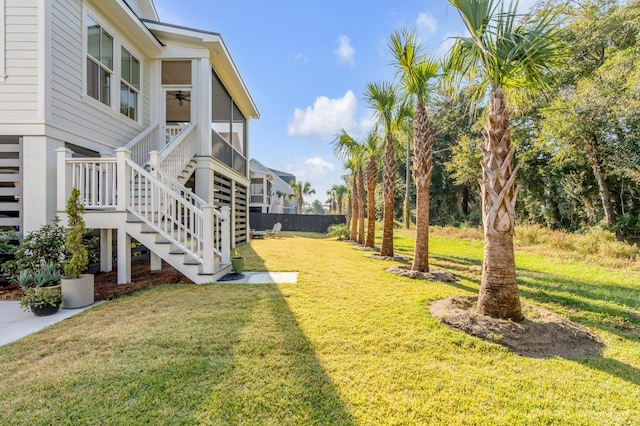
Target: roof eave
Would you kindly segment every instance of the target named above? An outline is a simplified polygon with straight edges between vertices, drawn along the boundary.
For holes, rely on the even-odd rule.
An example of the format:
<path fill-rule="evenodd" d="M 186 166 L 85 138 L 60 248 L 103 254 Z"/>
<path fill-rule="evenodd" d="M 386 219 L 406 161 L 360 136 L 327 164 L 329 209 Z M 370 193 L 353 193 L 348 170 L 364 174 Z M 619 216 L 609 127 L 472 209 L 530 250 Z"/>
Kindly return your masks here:
<path fill-rule="evenodd" d="M 188 39 L 192 39 L 196 42 L 205 46 L 210 51 L 210 62 L 216 73 L 232 96 L 235 102 L 247 119 L 255 119 L 259 118 L 259 112 L 220 34 L 212 32 L 203 31 L 186 27 L 153 21 L 147 20 L 143 20 L 144 24 L 153 32 L 158 34 L 161 39 L 163 33 L 175 35 Z"/>

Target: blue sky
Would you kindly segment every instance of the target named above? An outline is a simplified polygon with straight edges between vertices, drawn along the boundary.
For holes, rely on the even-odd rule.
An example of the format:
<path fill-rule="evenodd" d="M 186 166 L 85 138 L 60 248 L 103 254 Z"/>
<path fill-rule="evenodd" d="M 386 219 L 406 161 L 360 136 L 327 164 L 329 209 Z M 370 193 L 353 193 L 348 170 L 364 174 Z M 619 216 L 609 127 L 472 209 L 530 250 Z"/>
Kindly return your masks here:
<path fill-rule="evenodd" d="M 451 43 L 451 37 L 463 33 L 462 23 L 457 13 L 446 0 L 405 0 L 398 2 L 375 0 L 365 1 L 341 0 L 306 1 L 283 0 L 269 1 L 153 0 L 161 21 L 220 33 L 261 115 L 260 119 L 249 121 L 250 156 L 267 166 L 295 174 L 298 180 L 308 181 L 316 191 L 316 198 L 323 202 L 328 198 L 326 192 L 333 184 L 340 183 L 343 174 L 342 161 L 335 157 L 330 143 L 342 127 L 355 137 L 362 137 L 372 124 L 371 111 L 363 100 L 363 92 L 368 82 L 392 79 L 393 75 L 387 44 L 391 33 L 408 25 L 414 25 L 431 55 L 443 56 Z M 526 9 L 535 1 L 522 0 L 519 9 Z"/>

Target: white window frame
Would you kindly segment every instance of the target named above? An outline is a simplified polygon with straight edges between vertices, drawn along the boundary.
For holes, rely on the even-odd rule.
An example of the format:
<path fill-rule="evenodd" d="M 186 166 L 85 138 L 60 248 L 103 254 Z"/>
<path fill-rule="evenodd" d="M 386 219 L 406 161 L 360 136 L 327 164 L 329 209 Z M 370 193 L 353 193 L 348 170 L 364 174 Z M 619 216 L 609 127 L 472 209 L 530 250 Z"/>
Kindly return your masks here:
<path fill-rule="evenodd" d="M 85 4 L 83 14 L 83 64 L 82 69 L 83 78 L 82 99 L 86 102 L 94 106 L 111 112 L 124 122 L 141 124 L 143 120 L 143 109 L 145 61 L 142 54 L 125 40 L 119 32 L 105 22 L 101 15 Z M 110 91 L 111 105 L 107 105 L 89 95 L 87 82 L 88 84 L 87 60 L 90 56 L 88 50 L 88 33 L 87 28 L 88 22 L 88 18 L 90 18 L 103 28 L 113 39 L 113 69 L 111 75 L 111 87 Z M 135 121 L 120 112 L 120 82 L 122 81 L 121 64 L 122 57 L 121 52 L 122 47 L 126 50 L 140 62 L 140 88 L 138 92 L 137 116 Z M 98 61 L 99 66 L 104 66 Z"/>
<path fill-rule="evenodd" d="M 91 98 L 112 109 L 114 101 L 113 91 L 113 84 L 116 68 L 115 38 L 110 31 L 105 28 L 103 24 L 96 20 L 93 15 L 87 14 L 87 19 L 85 19 L 85 27 L 84 31 L 86 36 L 85 47 L 85 52 L 87 59 L 91 60 L 96 65 L 107 73 L 109 74 L 110 83 L 109 88 L 109 103 L 107 104 L 98 99 L 88 94 L 88 71 L 86 61 L 84 64 L 86 72 L 85 73 L 85 94 Z M 88 23 L 88 19 L 90 19 L 100 26 L 100 29 L 108 34 L 111 38 L 112 45 L 111 47 L 112 51 L 111 54 L 112 68 L 110 69 L 97 58 L 96 58 L 89 53 L 88 42 L 88 33 L 87 29 Z"/>
<path fill-rule="evenodd" d="M 5 4 L 5 0 L 0 0 L 0 83 L 4 83 L 6 78 L 5 69 L 5 42 L 6 44 L 5 11 L 6 6 Z"/>
<path fill-rule="evenodd" d="M 140 109 L 142 92 L 142 72 L 143 70 L 142 65 L 142 61 L 128 48 L 120 43 L 120 54 L 119 58 L 120 68 L 122 63 L 122 49 L 126 50 L 132 58 L 138 60 L 139 70 L 139 88 L 137 88 L 132 84 L 124 79 L 122 73 L 122 69 L 120 69 L 120 87 L 123 83 L 129 90 L 131 90 L 136 93 L 136 104 L 135 106 L 136 118 L 134 119 L 125 114 L 123 114 L 119 107 L 121 115 L 129 119 L 134 121 L 139 122 L 140 118 Z M 118 91 L 120 93 L 121 89 L 119 86 Z"/>

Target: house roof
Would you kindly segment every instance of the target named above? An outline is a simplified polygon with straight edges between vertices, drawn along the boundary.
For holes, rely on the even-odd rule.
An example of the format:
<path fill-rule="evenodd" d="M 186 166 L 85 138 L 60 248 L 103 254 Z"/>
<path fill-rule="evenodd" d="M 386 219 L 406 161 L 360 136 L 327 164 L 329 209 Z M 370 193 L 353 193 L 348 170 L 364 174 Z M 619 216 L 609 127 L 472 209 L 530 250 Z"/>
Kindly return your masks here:
<path fill-rule="evenodd" d="M 200 45 L 205 47 L 209 50 L 211 63 L 216 73 L 230 93 L 241 112 L 249 119 L 259 119 L 259 113 L 255 104 L 220 34 L 213 32 L 150 20 L 142 19 L 143 23 L 161 40 L 166 43 L 171 42 Z"/>
<path fill-rule="evenodd" d="M 158 54 L 161 50 L 162 44 L 151 31 L 147 28 L 125 0 L 90 0 L 91 6 L 99 12 L 111 17 L 114 23 L 118 28 L 128 39 L 133 41 L 142 49 L 149 54 L 154 55 Z"/>

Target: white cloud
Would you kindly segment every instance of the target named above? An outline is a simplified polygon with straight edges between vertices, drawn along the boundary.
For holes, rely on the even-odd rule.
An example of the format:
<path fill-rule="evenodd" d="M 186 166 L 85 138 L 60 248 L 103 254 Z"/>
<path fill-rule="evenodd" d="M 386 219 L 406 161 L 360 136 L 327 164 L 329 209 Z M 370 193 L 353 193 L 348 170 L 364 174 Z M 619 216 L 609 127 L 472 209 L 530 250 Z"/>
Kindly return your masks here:
<path fill-rule="evenodd" d="M 355 49 L 351 46 L 351 42 L 348 36 L 342 35 L 338 39 L 339 47 L 334 51 L 338 57 L 338 59 L 342 62 L 352 65 L 355 63 L 354 57 L 355 55 Z"/>
<path fill-rule="evenodd" d="M 324 203 L 328 197 L 327 192 L 332 185 L 339 182 L 341 171 L 332 163 L 320 157 L 314 157 L 305 160 L 297 161 L 290 161 L 285 165 L 284 169 L 295 175 L 298 182 L 309 182 L 311 186 L 315 191 L 315 194 L 305 198 L 305 202 L 312 202 L 315 198 Z"/>
<path fill-rule="evenodd" d="M 425 31 L 431 35 L 435 35 L 438 29 L 438 24 L 436 18 L 429 12 L 421 12 L 416 20 L 416 25 L 420 31 Z"/>
<path fill-rule="evenodd" d="M 321 96 L 317 97 L 313 105 L 307 107 L 303 110 L 298 108 L 294 110 L 293 116 L 289 123 L 288 132 L 289 136 L 307 136 L 314 135 L 322 137 L 330 137 L 334 136 L 343 128 L 347 130 L 352 129 L 356 126 L 354 115 L 357 109 L 357 100 L 353 92 L 349 89 L 342 98 L 332 99 L 325 96 Z"/>
<path fill-rule="evenodd" d="M 305 63 L 305 64 L 309 62 L 309 60 L 306 56 L 301 53 L 299 53 L 294 56 L 294 59 L 299 62 Z"/>

